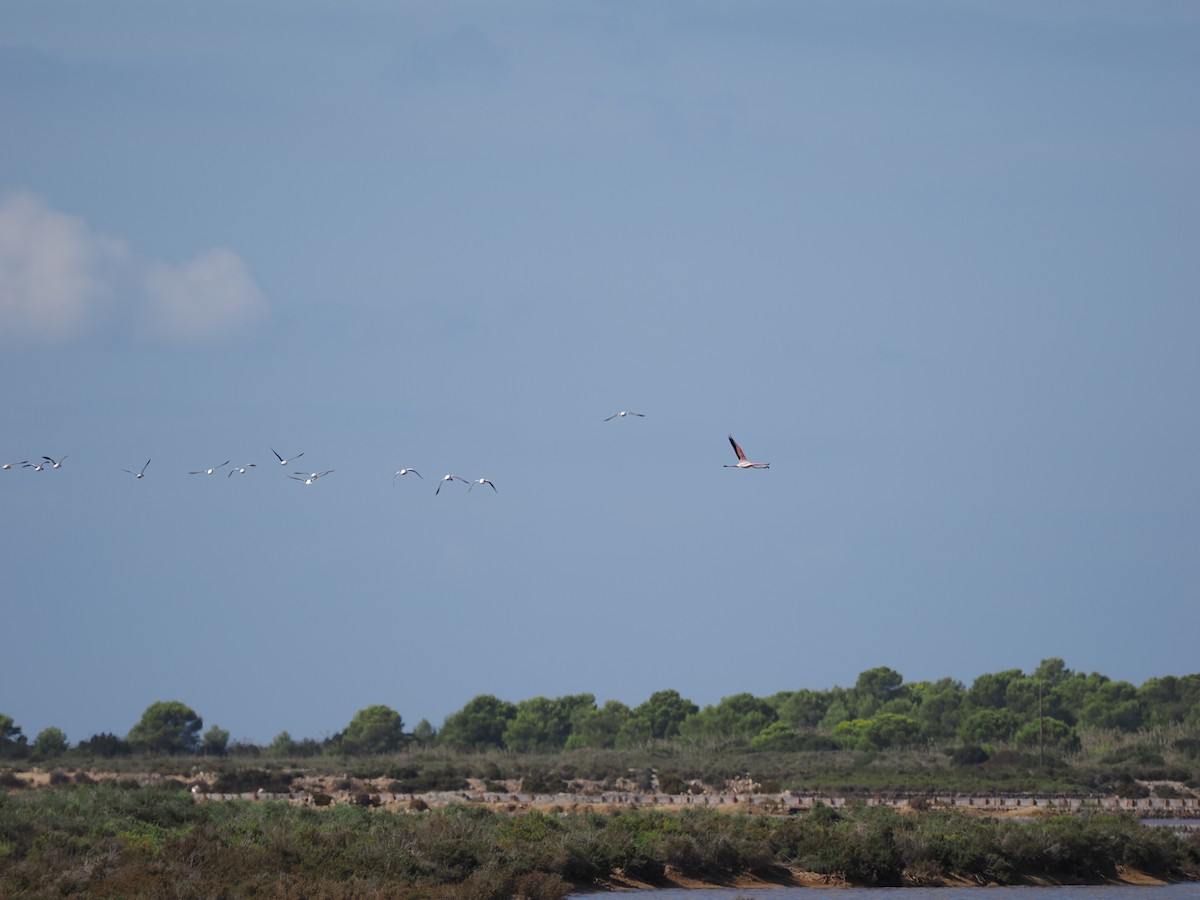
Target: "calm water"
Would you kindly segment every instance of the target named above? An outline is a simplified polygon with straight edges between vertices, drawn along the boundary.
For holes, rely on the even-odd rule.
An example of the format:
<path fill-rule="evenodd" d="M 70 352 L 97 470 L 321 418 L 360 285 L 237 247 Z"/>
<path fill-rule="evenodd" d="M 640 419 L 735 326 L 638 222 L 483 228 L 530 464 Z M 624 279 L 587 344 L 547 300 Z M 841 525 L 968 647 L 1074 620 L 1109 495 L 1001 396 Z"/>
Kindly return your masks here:
<path fill-rule="evenodd" d="M 921 888 L 778 888 L 635 891 L 614 893 L 617 898 L 641 897 L 656 900 L 732 900 L 736 898 L 759 898 L 763 900 L 846 900 L 853 897 L 862 900 L 1093 900 L 1198 900 L 1200 896 L 1200 883 L 1160 886 L 1108 886 Z M 594 900 L 599 895 L 589 894 L 589 900 Z"/>

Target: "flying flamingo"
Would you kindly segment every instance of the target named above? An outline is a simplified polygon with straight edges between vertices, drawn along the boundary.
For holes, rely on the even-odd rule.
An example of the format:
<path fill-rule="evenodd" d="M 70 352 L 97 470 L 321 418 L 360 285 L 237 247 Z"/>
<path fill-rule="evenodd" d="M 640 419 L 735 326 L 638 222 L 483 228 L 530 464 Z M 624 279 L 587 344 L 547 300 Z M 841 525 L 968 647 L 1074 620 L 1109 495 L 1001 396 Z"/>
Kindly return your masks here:
<path fill-rule="evenodd" d="M 43 472 L 45 468 L 45 464 L 33 463 L 25 462 L 22 467 L 33 468 L 37 472 Z"/>
<path fill-rule="evenodd" d="M 419 478 L 423 478 L 418 471 L 412 468 L 407 468 L 407 467 L 399 470 L 394 473 L 393 486 L 397 477 L 403 476 L 409 474 L 417 474 Z"/>
<path fill-rule="evenodd" d="M 756 462 L 747 460 L 744 452 L 730 434 L 729 440 L 734 449 L 739 461 L 735 464 L 725 464 L 725 467 L 735 467 L 741 469 L 766 469 L 770 467 L 769 463 Z"/>
<path fill-rule="evenodd" d="M 305 485 L 312 485 L 320 478 L 332 473 L 335 470 L 326 470 L 319 473 L 295 473 L 287 477 L 300 481 Z"/>
<path fill-rule="evenodd" d="M 12 463 L 7 463 L 0 465 L 0 469 L 5 470 L 9 470 L 15 467 L 23 467 L 28 465 L 28 460 Z"/>
<path fill-rule="evenodd" d="M 277 457 L 281 466 L 285 466 L 290 462 L 303 456 L 305 454 L 302 452 L 293 457 L 285 458 L 282 456 L 272 447 L 271 449 L 273 454 Z"/>
<path fill-rule="evenodd" d="M 227 477 L 232 477 L 233 474 L 245 474 L 248 468 L 256 467 L 257 464 L 251 463 L 244 466 L 237 467 L 233 467 L 228 474 Z"/>
<path fill-rule="evenodd" d="M 139 471 L 124 469 L 122 470 L 135 476 L 135 478 L 139 480 L 143 478 L 146 469 L 150 463 L 150 459 L 149 458 Z"/>
<path fill-rule="evenodd" d="M 491 481 L 481 477 L 473 482 L 469 488 L 469 492 L 476 485 L 486 484 L 492 487 L 495 492 L 496 490 L 495 485 Z"/>
<path fill-rule="evenodd" d="M 645 417 L 644 414 L 624 410 L 607 417 L 604 421 L 606 422 L 618 417 L 636 416 L 641 417 Z"/>
<path fill-rule="evenodd" d="M 229 464 L 229 460 L 227 460 L 219 465 L 202 470 L 200 470 L 189 472 L 189 474 L 196 474 L 212 476 L 217 470 Z"/>
<path fill-rule="evenodd" d="M 57 469 L 61 468 L 63 463 L 67 457 L 65 454 L 63 457 L 56 461 L 52 458 L 48 456 L 43 456 L 44 462 L 51 464 L 52 469 Z"/>
<path fill-rule="evenodd" d="M 455 480 L 470 484 L 467 480 L 452 474 L 446 474 L 441 480 L 437 489 L 435 492 L 435 496 L 439 494 L 442 486 L 446 483 Z"/>

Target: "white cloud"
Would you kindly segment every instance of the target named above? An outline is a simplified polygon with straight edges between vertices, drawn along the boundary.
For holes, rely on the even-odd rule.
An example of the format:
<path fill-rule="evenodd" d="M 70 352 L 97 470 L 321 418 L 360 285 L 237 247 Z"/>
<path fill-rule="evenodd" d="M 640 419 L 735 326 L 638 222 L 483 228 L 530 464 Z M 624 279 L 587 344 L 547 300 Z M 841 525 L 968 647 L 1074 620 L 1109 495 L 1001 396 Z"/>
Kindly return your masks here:
<path fill-rule="evenodd" d="M 75 338 L 84 333 L 112 297 L 112 273 L 126 255 L 122 243 L 93 233 L 83 219 L 54 210 L 43 198 L 29 192 L 17 192 L 0 200 L 0 338 L 54 343 Z"/>
<path fill-rule="evenodd" d="M 233 333 L 264 318 L 268 310 L 268 302 L 240 257 L 229 248 L 215 248 L 185 264 L 177 266 L 160 262 L 148 266 L 144 279 L 147 304 L 143 330 L 150 336 L 175 341 L 201 342 Z"/>
<path fill-rule="evenodd" d="M 51 343 L 80 339 L 101 325 L 134 322 L 139 336 L 173 342 L 202 342 L 229 336 L 265 318 L 269 305 L 243 260 L 229 248 L 214 248 L 181 265 L 136 259 L 121 240 L 93 232 L 83 218 L 55 210 L 44 198 L 24 190 L 0 199 L 0 341 Z"/>

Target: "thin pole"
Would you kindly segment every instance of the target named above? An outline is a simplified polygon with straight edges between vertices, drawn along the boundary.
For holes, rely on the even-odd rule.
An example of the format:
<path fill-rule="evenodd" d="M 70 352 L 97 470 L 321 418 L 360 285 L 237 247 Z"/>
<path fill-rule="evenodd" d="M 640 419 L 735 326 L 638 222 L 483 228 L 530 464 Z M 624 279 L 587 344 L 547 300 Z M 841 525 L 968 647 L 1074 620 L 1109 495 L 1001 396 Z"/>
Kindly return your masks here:
<path fill-rule="evenodd" d="M 1039 689 L 1039 767 L 1044 768 L 1043 729 L 1043 704 L 1042 683 L 1039 679 L 1038 685 Z"/>

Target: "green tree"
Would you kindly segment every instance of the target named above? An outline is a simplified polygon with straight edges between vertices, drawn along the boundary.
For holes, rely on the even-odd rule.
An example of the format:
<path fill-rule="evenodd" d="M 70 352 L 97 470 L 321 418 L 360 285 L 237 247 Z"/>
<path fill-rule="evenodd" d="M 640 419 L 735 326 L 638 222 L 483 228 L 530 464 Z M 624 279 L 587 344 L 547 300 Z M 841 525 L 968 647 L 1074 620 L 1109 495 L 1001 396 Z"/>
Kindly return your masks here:
<path fill-rule="evenodd" d="M 42 730 L 37 736 L 33 748 L 33 757 L 38 760 L 44 760 L 56 758 L 63 755 L 67 750 L 69 745 L 65 734 L 61 729 L 52 726 Z"/>
<path fill-rule="evenodd" d="M 968 744 L 990 744 L 1009 741 L 1019 725 L 1017 718 L 1006 709 L 976 709 L 964 719 L 958 730 L 958 737 Z"/>
<path fill-rule="evenodd" d="M 819 724 L 830 707 L 831 698 L 828 692 L 820 692 L 806 689 L 773 695 L 768 700 L 775 708 L 779 720 L 788 723 L 793 729 L 814 728 Z"/>
<path fill-rule="evenodd" d="M 847 749 L 858 750 L 872 750 L 873 746 L 868 736 L 871 723 L 869 719 L 848 719 L 838 723 L 833 728 L 830 736 L 838 745 Z"/>
<path fill-rule="evenodd" d="M 699 706 L 684 698 L 676 690 L 670 689 L 656 692 L 632 711 L 631 722 L 635 727 L 636 732 L 650 739 L 664 739 L 678 735 L 680 727 L 685 720 L 699 711 Z"/>
<path fill-rule="evenodd" d="M 1110 681 L 1108 677 L 1094 672 L 1087 675 L 1077 672 L 1060 681 L 1052 688 L 1051 693 L 1054 699 L 1054 715 L 1071 724 L 1078 723 L 1085 707 L 1101 688 Z"/>
<path fill-rule="evenodd" d="M 423 747 L 431 746 L 437 741 L 437 733 L 431 724 L 427 719 L 421 719 L 413 729 L 411 736 L 412 742 L 418 746 Z"/>
<path fill-rule="evenodd" d="M 853 693 L 857 701 L 857 712 L 859 717 L 869 716 L 878 710 L 891 700 L 904 696 L 902 692 L 903 676 L 889 667 L 883 666 L 863 671 L 858 677 Z"/>
<path fill-rule="evenodd" d="M 16 725 L 12 717 L 0 713 L 0 758 L 20 758 L 25 756 L 28 750 L 27 743 L 27 737 L 22 734 L 22 729 Z"/>
<path fill-rule="evenodd" d="M 1013 740 L 1018 747 L 1027 750 L 1036 750 L 1039 746 L 1039 741 L 1044 748 L 1060 751 L 1068 751 L 1078 749 L 1079 741 L 1074 729 L 1066 723 L 1053 717 L 1043 717 L 1040 723 L 1037 719 L 1027 722 L 1018 729 Z"/>
<path fill-rule="evenodd" d="M 284 730 L 277 734 L 266 748 L 268 755 L 276 758 L 289 757 L 296 755 L 297 746 L 296 743 L 288 731 Z"/>
<path fill-rule="evenodd" d="M 148 706 L 140 720 L 128 734 L 127 740 L 135 750 L 148 753 L 164 753 L 195 752 L 199 746 L 199 734 L 204 722 L 191 708 L 179 701 L 159 701 Z"/>
<path fill-rule="evenodd" d="M 1144 704 L 1133 685 L 1123 681 L 1109 681 L 1101 686 L 1086 703 L 1079 717 L 1080 724 L 1093 728 L 1108 728 L 1126 731 L 1135 731 L 1140 727 L 1145 716 Z"/>
<path fill-rule="evenodd" d="M 213 724 L 204 734 L 202 744 L 204 754 L 210 756 L 224 756 L 228 751 L 230 732 Z"/>
<path fill-rule="evenodd" d="M 504 733 L 509 721 L 516 715 L 516 707 L 513 703 L 501 700 L 492 695 L 480 695 L 468 702 L 462 710 L 447 717 L 439 734 L 439 742 L 447 746 L 465 750 L 471 750 L 503 747 Z"/>
<path fill-rule="evenodd" d="M 1016 679 L 1023 677 L 1023 672 L 1019 669 L 1012 669 L 996 673 L 985 673 L 976 678 L 968 692 L 967 700 L 970 710 L 987 709 L 1000 709 L 1006 706 L 1006 694 L 1009 684 Z"/>
<path fill-rule="evenodd" d="M 79 754 L 104 758 L 111 758 L 130 755 L 132 748 L 128 742 L 109 732 L 94 734 L 91 738 L 79 742 L 76 749 Z"/>
<path fill-rule="evenodd" d="M 574 750 L 586 747 L 597 748 L 612 748 L 617 746 L 618 738 L 631 716 L 631 710 L 626 704 L 615 700 L 609 700 L 599 709 L 594 708 L 584 712 L 575 719 L 565 749 Z"/>
<path fill-rule="evenodd" d="M 1139 687 L 1137 693 L 1146 710 L 1146 724 L 1168 724 L 1184 722 L 1195 708 L 1200 713 L 1200 674 L 1191 674 L 1180 677 L 1170 676 L 1149 679 Z"/>
<path fill-rule="evenodd" d="M 835 726 L 831 734 L 834 741 L 846 748 L 864 751 L 883 749 L 894 746 L 903 746 L 913 743 L 918 737 L 920 730 L 918 723 L 912 718 L 891 713 L 881 713 L 868 719 L 857 719 L 844 721 Z"/>
<path fill-rule="evenodd" d="M 342 738 L 342 752 L 350 754 L 372 754 L 389 753 L 400 749 L 404 741 L 403 721 L 399 713 L 385 705 L 372 705 L 357 712 L 343 733 Z"/>
<path fill-rule="evenodd" d="M 956 733 L 963 719 L 963 709 L 967 695 L 962 683 L 949 678 L 943 678 L 936 682 L 922 684 L 917 694 L 919 703 L 915 717 L 923 734 L 927 739 L 940 741 L 952 738 Z"/>
<path fill-rule="evenodd" d="M 867 738 L 873 746 L 879 749 L 909 745 L 915 742 L 920 732 L 919 724 L 910 717 L 893 713 L 882 712 L 868 720 Z"/>
<path fill-rule="evenodd" d="M 719 704 L 707 707 L 684 720 L 679 726 L 679 737 L 690 740 L 751 739 L 778 718 L 775 710 L 770 704 L 746 692 L 722 698 Z"/>
<path fill-rule="evenodd" d="M 750 741 L 750 750 L 757 752 L 795 752 L 802 749 L 802 743 L 799 735 L 786 721 L 778 720 L 768 725 Z"/>
<path fill-rule="evenodd" d="M 517 703 L 516 714 L 506 727 L 503 737 L 505 747 L 513 750 L 526 751 L 536 749 L 562 748 L 571 734 L 573 722 L 595 710 L 595 700 L 592 694 L 581 694 L 552 699 L 537 697 Z"/>
<path fill-rule="evenodd" d="M 1071 670 L 1067 669 L 1064 662 L 1061 658 L 1049 658 L 1042 661 L 1032 675 L 1035 680 L 1039 681 L 1048 688 L 1053 688 L 1069 679 L 1072 675 Z"/>
<path fill-rule="evenodd" d="M 824 715 L 819 724 L 821 728 L 832 729 L 841 722 L 853 720 L 855 716 L 853 711 L 856 707 L 855 699 L 847 689 L 836 687 L 829 692 L 829 698 Z"/>

